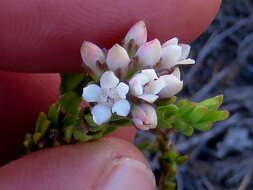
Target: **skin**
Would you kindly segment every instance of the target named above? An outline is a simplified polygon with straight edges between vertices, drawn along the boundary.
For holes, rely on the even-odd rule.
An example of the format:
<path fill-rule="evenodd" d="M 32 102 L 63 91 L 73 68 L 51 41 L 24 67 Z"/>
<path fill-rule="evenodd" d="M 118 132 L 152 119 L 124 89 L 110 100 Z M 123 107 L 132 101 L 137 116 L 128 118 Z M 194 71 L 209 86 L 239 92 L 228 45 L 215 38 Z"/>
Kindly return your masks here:
<path fill-rule="evenodd" d="M 96 43 L 103 47 L 109 47 L 120 40 L 131 26 L 141 19 L 146 22 L 149 33 L 149 39 L 157 38 L 162 41 L 177 35 L 184 42 L 189 42 L 196 38 L 209 24 L 217 13 L 221 0 L 162 0 L 158 2 L 151 0 L 106 1 L 100 0 L 64 0 L 60 1 L 52 0 L 37 1 L 31 0 L 1 0 L 0 5 L 0 71 L 0 119 L 1 123 L 0 142 L 0 164 L 2 165 L 12 160 L 20 149 L 25 133 L 32 130 L 39 111 L 46 111 L 49 105 L 58 99 L 59 78 L 57 74 L 32 74 L 37 72 L 42 73 L 55 73 L 65 71 L 81 71 L 79 49 L 83 40 L 88 40 Z M 54 182 L 47 189 L 54 189 L 60 181 L 64 168 L 71 160 L 63 158 L 59 152 L 67 152 L 71 149 L 85 156 L 78 158 L 78 154 L 74 153 L 69 156 L 79 163 L 85 163 L 90 155 L 90 145 L 94 148 L 94 155 L 99 154 L 103 150 L 106 155 L 117 152 L 120 156 L 133 157 L 141 162 L 147 164 L 142 154 L 130 143 L 134 137 L 135 131 L 132 126 L 116 132 L 106 140 L 78 145 L 72 145 L 55 149 L 45 150 L 20 159 L 12 162 L 6 166 L 0 168 L 0 189 L 11 189 L 18 179 L 30 182 L 22 184 L 24 189 L 31 189 L 39 184 L 39 180 L 30 180 L 29 175 L 20 172 L 29 160 L 26 170 L 29 174 L 36 173 L 37 167 L 44 168 L 38 163 L 44 158 L 61 161 L 60 167 L 56 168 Z M 90 176 L 91 172 L 84 167 L 80 167 L 77 171 L 77 178 L 91 177 L 91 182 L 96 180 Z M 99 161 L 89 161 L 96 168 L 99 164 L 103 165 L 105 159 L 102 153 Z M 75 189 L 83 189 L 80 179 L 75 185 Z M 29 74 L 21 72 L 31 72 Z M 32 161 L 37 158 L 37 162 Z M 101 148 L 106 145 L 105 149 Z M 41 177 L 36 174 L 37 178 Z"/>

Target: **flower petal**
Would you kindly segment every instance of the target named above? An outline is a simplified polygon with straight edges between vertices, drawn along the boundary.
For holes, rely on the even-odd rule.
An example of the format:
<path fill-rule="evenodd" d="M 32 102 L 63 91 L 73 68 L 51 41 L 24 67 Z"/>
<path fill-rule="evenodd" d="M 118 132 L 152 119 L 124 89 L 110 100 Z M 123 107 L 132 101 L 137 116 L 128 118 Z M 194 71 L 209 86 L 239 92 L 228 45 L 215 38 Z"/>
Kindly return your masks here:
<path fill-rule="evenodd" d="M 191 46 L 187 44 L 182 44 L 184 43 L 178 45 L 181 47 L 182 47 L 182 52 L 181 56 L 179 60 L 183 60 L 187 58 L 190 52 Z"/>
<path fill-rule="evenodd" d="M 163 43 L 162 48 L 166 47 L 167 46 L 174 45 L 178 45 L 179 39 L 176 37 L 175 37 L 171 39 L 166 41 L 167 42 Z"/>
<path fill-rule="evenodd" d="M 83 92 L 82 96 L 85 101 L 90 102 L 96 102 L 100 101 L 100 97 L 102 96 L 102 92 L 103 93 L 101 88 L 96 84 L 93 84 L 89 85 L 87 87 L 83 88 Z"/>
<path fill-rule="evenodd" d="M 135 96 L 138 96 L 143 94 L 143 86 L 149 82 L 149 80 L 147 76 L 142 73 L 139 73 L 135 75 L 130 79 L 129 84 L 131 94 Z"/>
<path fill-rule="evenodd" d="M 179 67 L 175 67 L 173 72 L 170 74 L 174 74 L 172 75 L 176 76 L 180 81 L 181 75 Z"/>
<path fill-rule="evenodd" d="M 182 47 L 174 45 L 169 45 L 171 46 L 167 46 L 162 49 L 162 56 L 161 65 L 161 69 L 169 69 L 173 67 L 178 63 L 176 62 L 180 59 L 182 52 Z"/>
<path fill-rule="evenodd" d="M 152 103 L 156 101 L 159 97 L 159 96 L 152 94 L 144 94 L 140 96 L 137 97 L 149 103 Z"/>
<path fill-rule="evenodd" d="M 127 33 L 124 40 L 126 44 L 131 40 L 133 39 L 135 43 L 139 46 L 143 44 L 147 41 L 147 31 L 144 21 L 140 21 L 138 22 L 130 28 L 130 29 Z"/>
<path fill-rule="evenodd" d="M 96 45 L 90 42 L 86 41 L 84 41 L 81 47 L 81 54 L 84 64 L 90 68 L 97 76 L 101 76 L 101 75 L 103 71 L 97 66 L 97 61 L 99 61 L 102 63 L 106 62 L 105 61 L 105 57 L 103 51 Z"/>
<path fill-rule="evenodd" d="M 101 76 L 100 81 L 100 85 L 101 87 L 106 89 L 109 88 L 114 88 L 118 85 L 119 81 L 119 80 L 112 71 L 107 71 Z"/>
<path fill-rule="evenodd" d="M 149 78 L 148 79 L 151 81 L 152 80 L 158 79 L 158 77 L 154 69 L 145 69 L 140 72 Z"/>
<path fill-rule="evenodd" d="M 93 121 L 97 124 L 100 125 L 110 120 L 112 114 L 111 111 L 110 107 L 100 104 L 98 104 L 93 107 L 91 112 L 93 117 Z"/>
<path fill-rule="evenodd" d="M 179 61 L 178 60 L 177 65 L 182 65 L 191 64 L 195 64 L 195 60 L 188 58 L 189 59 L 185 59 L 181 61 Z"/>
<path fill-rule="evenodd" d="M 156 80 L 150 81 L 144 88 L 144 93 L 147 94 L 157 94 L 167 85 L 166 82 L 163 77 L 161 77 Z"/>
<path fill-rule="evenodd" d="M 139 64 L 144 67 L 147 66 L 152 66 L 156 64 L 160 60 L 161 56 L 161 45 L 159 40 L 155 39 L 153 41 L 147 42 L 140 47 L 137 51 L 136 55 L 138 58 Z"/>
<path fill-rule="evenodd" d="M 110 70 L 114 71 L 118 69 L 126 69 L 130 61 L 128 54 L 125 49 L 118 44 L 115 44 L 108 52 L 106 60 L 106 62 Z"/>
<path fill-rule="evenodd" d="M 130 103 L 126 100 L 120 100 L 118 101 L 113 105 L 112 109 L 112 113 L 115 113 L 120 116 L 124 116 L 124 117 L 128 115 L 130 111 L 131 105 L 130 107 Z"/>
<path fill-rule="evenodd" d="M 163 80 L 165 80 L 167 84 L 165 88 L 164 88 L 160 91 L 159 96 L 161 98 L 169 98 L 173 96 L 182 90 L 183 86 L 183 81 L 180 81 L 177 77 L 172 74 L 170 75 L 165 75 L 160 77 L 165 79 Z"/>
<path fill-rule="evenodd" d="M 120 82 L 118 86 L 117 85 L 116 89 L 120 98 L 125 99 L 126 99 L 126 96 L 129 91 L 129 86 L 126 84 L 122 82 Z"/>

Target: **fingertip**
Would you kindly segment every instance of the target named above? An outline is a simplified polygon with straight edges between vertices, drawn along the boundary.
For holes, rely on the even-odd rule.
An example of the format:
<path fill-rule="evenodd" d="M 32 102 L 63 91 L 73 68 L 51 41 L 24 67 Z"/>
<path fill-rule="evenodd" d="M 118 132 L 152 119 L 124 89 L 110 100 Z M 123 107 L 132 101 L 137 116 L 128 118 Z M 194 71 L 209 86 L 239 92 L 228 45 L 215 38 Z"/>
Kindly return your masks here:
<path fill-rule="evenodd" d="M 27 4 L 27 0 L 5 0 L 0 2 L 0 25 L 3 26 L 0 31 L 0 36 L 2 39 L 0 45 L 0 68 L 5 70 L 35 72 L 50 72 L 77 71 L 81 70 L 81 58 L 79 52 L 81 44 L 85 40 L 91 41 L 103 47 L 109 47 L 118 42 L 123 38 L 129 28 L 139 20 L 145 20 L 149 34 L 149 39 L 159 38 L 162 42 L 171 37 L 177 36 L 184 41 L 188 42 L 196 38 L 208 25 L 212 21 L 218 10 L 221 2 L 220 0 L 162 0 L 158 1 L 150 0 L 141 0 L 137 1 L 133 0 L 115 2 L 114 0 L 102 1 L 89 0 L 85 1 L 79 0 L 67 1 L 69 0 L 55 1 L 48 0 L 42 1 L 31 1 Z"/>
<path fill-rule="evenodd" d="M 36 186 L 36 190 L 48 189 L 49 190 L 57 189 L 66 190 L 73 189 L 77 190 L 86 189 L 102 190 L 113 189 L 120 189 L 124 190 L 132 186 L 133 190 L 142 189 L 154 189 L 155 185 L 154 177 L 150 170 L 147 162 L 143 156 L 132 144 L 120 139 L 112 137 L 107 137 L 95 142 L 76 145 L 71 145 L 47 149 L 30 154 L 18 160 L 14 161 L 0 169 L 0 185 L 1 189 L 32 189 Z M 133 183 L 128 185 L 130 178 Z M 138 180 L 133 179 L 134 176 Z"/>

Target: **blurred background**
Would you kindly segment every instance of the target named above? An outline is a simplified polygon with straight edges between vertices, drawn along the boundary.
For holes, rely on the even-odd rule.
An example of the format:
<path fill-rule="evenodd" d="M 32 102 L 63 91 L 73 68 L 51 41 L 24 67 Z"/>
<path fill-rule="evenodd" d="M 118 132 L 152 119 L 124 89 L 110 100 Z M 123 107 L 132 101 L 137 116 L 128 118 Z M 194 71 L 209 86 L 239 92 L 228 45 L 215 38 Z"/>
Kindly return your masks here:
<path fill-rule="evenodd" d="M 197 64 L 190 67 L 185 67 L 183 78 L 184 79 L 185 87 L 180 97 L 187 97 L 194 101 L 199 101 L 220 94 L 224 94 L 225 98 L 225 102 L 223 108 L 229 110 L 231 114 L 230 119 L 216 124 L 213 129 L 205 133 L 196 133 L 191 137 L 186 137 L 182 135 L 175 135 L 170 138 L 176 143 L 176 147 L 181 153 L 190 155 L 190 159 L 188 163 L 179 168 L 177 178 L 178 190 L 253 190 L 253 0 L 224 0 L 221 9 L 216 18 L 206 31 L 205 33 L 192 43 L 192 57 L 196 59 Z M 150 158 L 154 171 L 158 170 L 156 160 L 156 154 Z M 139 134 L 139 139 L 152 139 L 155 137 L 146 133 Z"/>

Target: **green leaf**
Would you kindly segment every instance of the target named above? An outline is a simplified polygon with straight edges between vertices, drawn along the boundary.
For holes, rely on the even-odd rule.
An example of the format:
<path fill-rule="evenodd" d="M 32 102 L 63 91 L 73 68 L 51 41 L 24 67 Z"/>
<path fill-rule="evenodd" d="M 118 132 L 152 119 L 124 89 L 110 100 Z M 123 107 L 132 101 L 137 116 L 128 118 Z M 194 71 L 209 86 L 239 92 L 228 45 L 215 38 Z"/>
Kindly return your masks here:
<path fill-rule="evenodd" d="M 196 103 L 188 101 L 189 100 L 182 100 L 178 103 L 179 111 L 180 115 L 182 116 L 186 116 L 191 112 L 192 112 L 196 105 Z"/>
<path fill-rule="evenodd" d="M 220 107 L 223 102 L 223 95 L 220 95 L 216 96 L 212 98 L 202 101 L 198 104 L 203 105 L 207 107 L 208 107 L 209 110 L 216 110 Z"/>
<path fill-rule="evenodd" d="M 24 140 L 23 144 L 25 148 L 27 153 L 31 152 L 31 150 L 33 145 L 33 141 L 32 136 L 31 134 L 26 134 L 25 138 L 25 142 Z"/>
<path fill-rule="evenodd" d="M 60 99 L 59 103 L 61 107 L 62 112 L 67 113 L 73 114 L 73 115 L 77 113 L 78 111 L 79 113 L 80 108 L 81 107 L 79 107 L 82 101 L 82 97 L 78 96 L 78 95 L 71 91 L 72 92 L 69 92 L 63 95 L 64 96 Z"/>
<path fill-rule="evenodd" d="M 84 73 L 82 72 L 80 73 L 61 73 L 61 83 L 60 90 L 61 94 L 67 93 L 68 92 L 77 90 L 80 84 L 85 78 L 86 77 Z"/>
<path fill-rule="evenodd" d="M 173 124 L 173 128 L 177 130 L 177 131 L 182 133 L 187 136 L 191 136 L 192 135 L 194 130 L 193 129 L 190 125 L 183 120 L 184 119 L 177 118 Z"/>
<path fill-rule="evenodd" d="M 178 156 L 176 160 L 177 164 L 180 165 L 184 164 L 189 160 L 189 156 L 185 155 L 181 156 Z"/>
<path fill-rule="evenodd" d="M 188 119 L 191 123 L 195 123 L 199 121 L 207 114 L 208 110 L 209 109 L 205 106 L 201 105 L 197 105 L 193 110 L 187 117 Z"/>
<path fill-rule="evenodd" d="M 165 119 L 171 116 L 172 115 L 176 114 L 179 110 L 177 106 L 174 104 L 169 104 L 171 105 L 159 106 L 157 109 L 158 113 L 162 115 L 164 118 L 165 116 Z"/>
<path fill-rule="evenodd" d="M 73 133 L 73 126 L 70 126 L 64 129 L 64 138 L 65 142 L 69 144 L 71 141 Z"/>
<path fill-rule="evenodd" d="M 209 111 L 207 115 L 206 113 L 206 116 L 202 118 L 201 122 L 215 122 L 224 120 L 228 118 L 229 116 L 229 112 L 227 111 L 210 111 L 210 113 Z"/>
<path fill-rule="evenodd" d="M 90 140 L 91 140 L 92 137 L 79 130 L 75 130 L 75 129 L 71 132 L 73 132 L 73 135 L 75 139 L 80 141 L 81 142 L 86 142 Z"/>
<path fill-rule="evenodd" d="M 129 118 L 123 117 L 120 119 L 115 121 L 111 121 L 109 124 L 113 126 L 119 126 L 123 127 L 124 126 L 131 125 L 131 120 Z"/>
<path fill-rule="evenodd" d="M 94 122 L 91 114 L 86 114 L 84 117 L 85 121 L 89 124 L 88 125 L 94 128 L 102 128 L 99 126 Z"/>
<path fill-rule="evenodd" d="M 39 132 L 44 133 L 46 132 L 50 124 L 50 122 L 51 121 L 47 120 L 47 117 L 45 113 L 41 112 L 40 112 L 37 120 L 35 128 L 35 132 Z"/>
<path fill-rule="evenodd" d="M 35 132 L 37 133 L 34 133 L 32 137 L 35 144 L 38 144 L 39 141 L 44 134 L 40 132 Z"/>
<path fill-rule="evenodd" d="M 204 122 L 202 123 L 194 124 L 193 126 L 194 128 L 204 132 L 210 130 L 212 127 L 213 123 L 211 122 Z"/>
<path fill-rule="evenodd" d="M 158 127 L 162 129 L 171 128 L 172 128 L 171 122 L 167 120 L 162 119 L 164 118 L 159 118 L 158 121 Z"/>
<path fill-rule="evenodd" d="M 59 113 L 57 104 L 52 104 L 49 109 L 48 114 L 48 118 L 54 126 L 56 126 L 58 121 Z"/>

